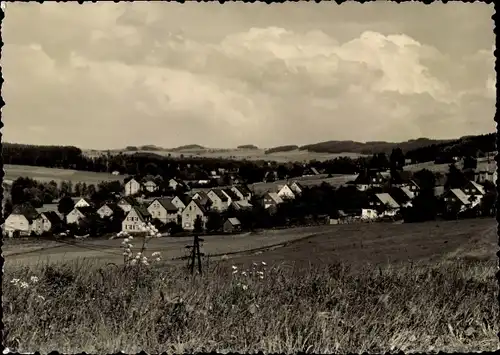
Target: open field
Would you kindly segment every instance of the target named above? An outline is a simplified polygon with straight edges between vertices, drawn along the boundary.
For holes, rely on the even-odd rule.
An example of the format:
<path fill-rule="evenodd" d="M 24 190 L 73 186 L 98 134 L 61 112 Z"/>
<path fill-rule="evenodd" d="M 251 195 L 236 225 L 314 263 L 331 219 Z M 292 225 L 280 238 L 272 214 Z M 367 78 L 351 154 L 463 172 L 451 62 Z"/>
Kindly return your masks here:
<path fill-rule="evenodd" d="M 14 352 L 48 352 L 106 354 L 119 352 L 178 353 L 210 352 L 271 353 L 314 353 L 459 352 L 494 351 L 499 349 L 498 328 L 499 306 L 497 300 L 498 285 L 495 276 L 497 261 L 481 261 L 464 259 L 459 262 L 437 262 L 432 265 L 418 264 L 400 267 L 364 268 L 353 273 L 348 264 L 336 263 L 290 268 L 280 265 L 253 265 L 248 269 L 234 269 L 222 263 L 213 265 L 200 277 L 191 278 L 185 269 L 178 266 L 102 267 L 93 259 L 50 265 L 31 265 L 23 269 L 5 270 L 2 288 L 4 335 L 3 344 Z M 368 254 L 362 253 L 357 256 L 359 262 Z"/>
<path fill-rule="evenodd" d="M 264 261 L 270 264 L 278 262 L 304 265 L 342 261 L 354 266 L 367 263 L 378 264 L 405 262 L 409 260 L 431 262 L 465 257 L 481 260 L 495 258 L 496 244 L 496 220 L 492 218 L 466 220 L 431 222 L 415 224 L 384 224 L 379 223 L 318 226 L 266 231 L 229 236 L 206 236 L 202 246 L 203 252 L 213 260 L 219 259 L 223 255 L 227 255 L 232 263 L 247 264 Z M 7 241 L 3 248 L 6 267 L 28 265 L 32 265 L 46 261 L 53 262 L 73 260 L 80 258 L 90 258 L 105 264 L 109 262 L 123 263 L 123 256 L 120 247 L 121 239 L 109 240 L 96 240 L 88 239 L 84 241 L 76 240 L 66 241 L 56 244 L 52 241 L 42 244 L 20 244 Z M 170 238 L 151 239 L 148 245 L 149 252 L 160 251 L 167 262 L 186 256 L 185 246 L 192 243 L 192 237 Z M 134 240 L 134 251 L 139 251 L 141 244 L 140 240 Z"/>
<path fill-rule="evenodd" d="M 449 164 L 436 164 L 433 162 L 424 162 L 426 163 L 421 163 L 404 166 L 404 170 L 415 172 L 420 170 L 425 169 L 435 172 L 439 172 L 443 174 L 447 173 L 449 169 Z M 494 158 L 491 158 L 491 162 L 489 164 L 486 158 L 478 159 L 477 168 L 480 170 L 486 170 L 490 166 L 491 170 L 495 165 Z M 462 167 L 462 163 L 457 163 L 456 166 L 461 169 Z"/>
<path fill-rule="evenodd" d="M 117 180 L 122 181 L 126 177 L 122 175 L 115 176 L 111 174 L 63 169 L 18 165 L 9 165 L 7 163 L 4 167 L 5 174 L 4 179 L 13 181 L 19 177 L 26 177 L 34 179 L 38 181 L 47 182 L 53 180 L 59 183 L 63 181 L 70 181 L 74 183 L 79 182 L 89 184 L 97 184 L 103 181 L 110 181 Z"/>
<path fill-rule="evenodd" d="M 285 152 L 278 152 L 269 154 L 265 154 L 265 149 L 257 149 L 253 150 L 249 149 L 204 149 L 191 150 L 187 149 L 180 151 L 170 151 L 166 150 L 150 151 L 112 151 L 112 153 L 119 154 L 117 153 L 132 154 L 139 152 L 144 153 L 154 153 L 159 155 L 175 157 L 192 157 L 215 158 L 241 160 L 245 159 L 251 161 L 260 160 L 275 161 L 281 163 L 293 161 L 306 162 L 313 160 L 323 161 L 333 159 L 340 156 L 355 157 L 363 156 L 356 153 L 348 153 L 348 152 L 339 154 L 319 153 L 297 150 Z"/>

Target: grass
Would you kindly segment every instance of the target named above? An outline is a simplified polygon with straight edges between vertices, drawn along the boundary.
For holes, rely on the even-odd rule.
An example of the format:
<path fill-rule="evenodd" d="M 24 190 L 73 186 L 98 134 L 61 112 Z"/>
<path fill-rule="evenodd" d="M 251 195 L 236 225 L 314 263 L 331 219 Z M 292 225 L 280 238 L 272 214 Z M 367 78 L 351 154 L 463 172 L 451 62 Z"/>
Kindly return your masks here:
<path fill-rule="evenodd" d="M 5 164 L 4 169 L 5 173 L 4 180 L 10 180 L 12 181 L 20 177 L 26 177 L 44 182 L 48 182 L 53 180 L 59 183 L 63 181 L 70 181 L 74 183 L 79 182 L 89 184 L 97 184 L 103 181 L 112 181 L 117 180 L 121 181 L 126 177 L 122 175 L 115 176 L 107 173 L 102 173 L 64 169 L 51 168 L 31 166 L 17 165 L 13 165 Z"/>
<path fill-rule="evenodd" d="M 259 263 L 249 270 L 234 270 L 222 265 L 214 265 L 201 276 L 192 278 L 180 266 L 140 267 L 127 268 L 112 265 L 99 269 L 89 259 L 47 266 L 43 265 L 7 270 L 3 279 L 3 320 L 5 327 L 3 343 L 13 351 L 46 353 L 56 350 L 63 353 L 87 352 L 92 353 L 138 352 L 159 353 L 165 351 L 177 353 L 210 352 L 239 352 L 292 353 L 300 351 L 311 353 L 352 352 L 443 351 L 450 352 L 493 351 L 499 349 L 497 334 L 499 311 L 497 299 L 496 262 L 480 262 L 440 263 L 433 265 L 395 265 L 382 269 L 374 269 L 366 264 L 361 272 L 351 271 L 348 266 L 337 263 L 323 266 L 299 267 L 265 266 Z M 14 277 L 27 282 L 23 285 L 10 283 Z M 30 281 L 31 276 L 38 276 L 38 282 Z"/>

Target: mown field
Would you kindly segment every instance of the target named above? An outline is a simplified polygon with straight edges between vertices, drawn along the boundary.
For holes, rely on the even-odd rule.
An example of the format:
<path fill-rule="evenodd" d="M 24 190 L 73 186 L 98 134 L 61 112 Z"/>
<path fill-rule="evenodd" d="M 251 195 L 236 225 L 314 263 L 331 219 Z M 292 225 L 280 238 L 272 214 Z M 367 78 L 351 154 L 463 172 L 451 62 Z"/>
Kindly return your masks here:
<path fill-rule="evenodd" d="M 122 175 L 115 176 L 107 173 L 102 173 L 64 169 L 49 168 L 32 166 L 16 165 L 5 164 L 4 167 L 4 174 L 5 172 L 4 180 L 8 180 L 13 181 L 20 177 L 28 177 L 39 181 L 46 182 L 53 180 L 59 183 L 63 181 L 70 181 L 74 183 L 79 182 L 89 184 L 97 184 L 103 181 L 112 181 L 117 180 L 121 181 L 126 177 Z"/>
<path fill-rule="evenodd" d="M 135 353 L 143 350 L 149 353 L 239 352 L 294 353 L 423 352 L 470 352 L 499 350 L 498 331 L 499 309 L 497 299 L 496 221 L 492 218 L 472 221 L 425 223 L 420 225 L 340 226 L 335 234 L 329 227 L 319 234 L 261 254 L 213 262 L 198 276 L 192 278 L 182 264 L 155 263 L 125 267 L 121 265 L 105 265 L 92 258 L 59 262 L 49 266 L 41 263 L 6 269 L 3 280 L 4 345 L 13 351 L 46 353 L 55 350 L 65 353 L 87 352 L 92 353 Z"/>

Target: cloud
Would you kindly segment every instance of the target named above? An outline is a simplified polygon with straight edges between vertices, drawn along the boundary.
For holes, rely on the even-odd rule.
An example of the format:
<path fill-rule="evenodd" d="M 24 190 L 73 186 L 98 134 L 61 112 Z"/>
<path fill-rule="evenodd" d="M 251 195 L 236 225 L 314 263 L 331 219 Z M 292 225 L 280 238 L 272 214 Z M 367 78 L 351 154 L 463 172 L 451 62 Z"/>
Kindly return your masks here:
<path fill-rule="evenodd" d="M 5 127 L 3 132 L 6 140 L 21 141 L 25 138 L 37 143 L 56 143 L 101 148 L 140 144 L 155 144 L 168 147 L 192 142 L 215 147 L 235 146 L 247 141 L 262 146 L 307 143 L 332 139 L 377 140 L 403 140 L 420 136 L 451 137 L 494 130 L 495 79 L 492 48 L 481 48 L 457 58 L 435 46 L 398 31 L 384 33 L 365 29 L 349 39 L 343 34 L 335 35 L 326 24 L 321 28 L 305 28 L 290 22 L 288 26 L 268 25 L 239 27 L 225 11 L 213 11 L 214 17 L 223 18 L 229 32 L 211 32 L 210 25 L 196 33 L 177 19 L 181 7 L 174 7 L 168 21 L 163 18 L 165 7 L 155 4 L 155 12 L 144 6 L 107 4 L 78 7 L 84 14 L 70 4 L 19 6 L 8 11 L 17 22 L 5 23 L 2 65 L 4 70 Z M 25 126 L 43 126 L 51 136 L 26 132 Z M 184 10 L 184 19 L 200 16 L 196 11 Z M 347 22 L 349 31 L 360 26 Z M 387 22 L 387 29 L 399 24 Z M 303 24 L 314 27 L 303 18 Z"/>

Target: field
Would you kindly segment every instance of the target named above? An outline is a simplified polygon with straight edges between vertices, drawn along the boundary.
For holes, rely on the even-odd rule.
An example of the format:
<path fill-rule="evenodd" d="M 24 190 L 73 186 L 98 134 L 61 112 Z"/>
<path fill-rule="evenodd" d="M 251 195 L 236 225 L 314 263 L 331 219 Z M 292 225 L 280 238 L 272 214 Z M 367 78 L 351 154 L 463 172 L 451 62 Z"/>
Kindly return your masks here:
<path fill-rule="evenodd" d="M 323 161 L 326 160 L 333 159 L 340 156 L 353 157 L 363 156 L 356 153 L 344 153 L 340 154 L 320 153 L 296 150 L 285 152 L 278 152 L 269 154 L 265 154 L 265 149 L 257 149 L 253 150 L 249 149 L 208 149 L 188 150 L 176 151 L 161 150 L 155 151 L 112 151 L 112 153 L 119 154 L 117 153 L 132 154 L 137 152 L 148 153 L 154 153 L 159 155 L 175 157 L 179 158 L 181 155 L 185 157 L 192 157 L 215 158 L 241 160 L 245 159 L 251 161 L 260 160 L 275 161 L 279 163 L 283 163 L 293 161 L 307 162 L 313 160 Z"/>
<path fill-rule="evenodd" d="M 435 172 L 439 172 L 443 174 L 447 173 L 449 169 L 449 164 L 436 164 L 432 162 L 426 162 L 424 163 L 415 164 L 404 166 L 404 170 L 415 172 L 420 170 L 425 169 Z M 492 157 L 490 163 L 488 163 L 487 158 L 479 158 L 478 161 L 477 168 L 480 170 L 485 170 L 489 167 L 491 169 L 496 169 L 495 162 Z M 462 167 L 462 162 L 455 164 L 460 170 Z"/>
<path fill-rule="evenodd" d="M 78 260 L 68 249 L 66 261 L 54 257 L 50 266 L 22 261 L 23 267 L 12 267 L 15 257 L 6 252 L 6 266 L 3 280 L 4 344 L 12 351 L 114 353 L 120 351 L 131 354 L 143 350 L 149 353 L 240 352 L 291 353 L 404 352 L 456 352 L 494 351 L 500 349 L 497 334 L 499 310 L 496 294 L 496 222 L 493 218 L 465 221 L 439 222 L 410 225 L 358 225 L 315 227 L 234 237 L 206 237 L 203 252 L 226 252 L 250 248 L 268 238 L 270 244 L 282 242 L 281 246 L 255 253 L 228 255 L 231 259 L 211 262 L 201 277 L 190 278 L 181 264 L 162 263 L 128 267 L 106 265 L 107 260 L 98 258 L 96 250 L 87 250 L 88 259 Z M 147 253 L 165 246 L 164 252 L 178 248 L 158 241 Z M 95 241 L 104 249 L 121 241 Z M 10 242 L 7 246 L 11 252 L 22 244 Z M 189 240 L 178 240 L 178 247 Z"/>
<path fill-rule="evenodd" d="M 122 181 L 126 177 L 122 175 L 116 176 L 111 174 L 63 169 L 50 168 L 31 166 L 5 164 L 4 169 L 5 175 L 3 180 L 12 181 L 20 177 L 28 177 L 39 181 L 46 182 L 53 180 L 59 183 L 63 181 L 70 181 L 74 183 L 79 182 L 89 184 L 97 184 L 103 181 L 110 181 L 117 180 Z"/>

